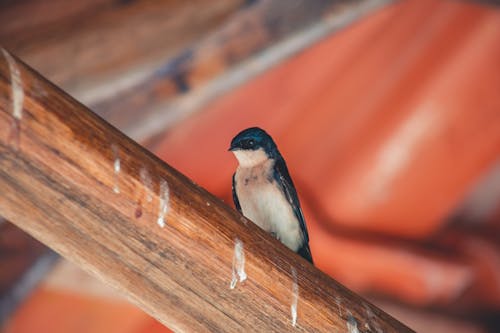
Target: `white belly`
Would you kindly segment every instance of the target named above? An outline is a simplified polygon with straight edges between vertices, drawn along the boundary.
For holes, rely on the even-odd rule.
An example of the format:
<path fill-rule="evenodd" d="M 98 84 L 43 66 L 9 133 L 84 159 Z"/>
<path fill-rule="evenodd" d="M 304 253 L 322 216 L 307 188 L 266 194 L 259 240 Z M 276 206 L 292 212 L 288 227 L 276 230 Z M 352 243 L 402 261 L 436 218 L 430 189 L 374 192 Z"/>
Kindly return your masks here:
<path fill-rule="evenodd" d="M 267 176 L 272 165 L 266 165 L 260 168 L 238 168 L 235 178 L 236 182 L 236 192 L 239 200 L 243 215 L 251 220 L 264 230 L 275 235 L 280 241 L 293 251 L 296 251 L 302 246 L 303 238 L 298 221 L 290 205 L 283 194 L 275 183 L 274 179 L 270 180 Z"/>

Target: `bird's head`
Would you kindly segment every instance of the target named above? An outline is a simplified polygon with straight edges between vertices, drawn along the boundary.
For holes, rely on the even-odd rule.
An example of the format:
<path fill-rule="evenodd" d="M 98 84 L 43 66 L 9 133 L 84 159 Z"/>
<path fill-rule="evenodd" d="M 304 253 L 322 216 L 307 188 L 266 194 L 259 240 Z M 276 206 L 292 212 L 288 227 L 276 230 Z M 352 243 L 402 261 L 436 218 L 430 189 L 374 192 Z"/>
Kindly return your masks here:
<path fill-rule="evenodd" d="M 279 154 L 276 145 L 271 137 L 263 130 L 257 127 L 253 127 L 244 130 L 237 134 L 232 140 L 229 150 L 233 152 L 238 160 L 239 164 L 244 167 L 250 167 L 261 163 L 269 159 L 275 159 Z"/>

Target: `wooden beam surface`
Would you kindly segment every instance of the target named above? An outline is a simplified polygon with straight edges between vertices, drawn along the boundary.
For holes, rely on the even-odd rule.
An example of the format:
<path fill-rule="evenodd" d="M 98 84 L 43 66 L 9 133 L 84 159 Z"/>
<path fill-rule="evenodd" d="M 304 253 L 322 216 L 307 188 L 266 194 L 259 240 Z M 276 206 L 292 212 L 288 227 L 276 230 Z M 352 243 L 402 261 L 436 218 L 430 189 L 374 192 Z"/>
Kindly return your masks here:
<path fill-rule="evenodd" d="M 138 145 L 4 50 L 0 50 L 0 214 L 69 259 L 120 290 L 145 311 L 175 331 L 218 332 L 272 331 L 335 332 L 412 332 L 407 327 L 342 286 L 279 243 L 237 212 Z"/>

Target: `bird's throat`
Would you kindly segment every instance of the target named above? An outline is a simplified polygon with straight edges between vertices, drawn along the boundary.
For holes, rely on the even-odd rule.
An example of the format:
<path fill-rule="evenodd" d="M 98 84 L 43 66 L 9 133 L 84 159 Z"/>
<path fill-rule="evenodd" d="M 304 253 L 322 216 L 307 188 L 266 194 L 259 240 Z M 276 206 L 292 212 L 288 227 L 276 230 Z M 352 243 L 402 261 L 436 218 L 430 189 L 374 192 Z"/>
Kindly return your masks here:
<path fill-rule="evenodd" d="M 256 150 L 237 150 L 233 151 L 233 152 L 239 163 L 240 167 L 246 168 L 253 167 L 263 163 L 269 159 L 269 158 L 265 151 L 261 148 Z"/>

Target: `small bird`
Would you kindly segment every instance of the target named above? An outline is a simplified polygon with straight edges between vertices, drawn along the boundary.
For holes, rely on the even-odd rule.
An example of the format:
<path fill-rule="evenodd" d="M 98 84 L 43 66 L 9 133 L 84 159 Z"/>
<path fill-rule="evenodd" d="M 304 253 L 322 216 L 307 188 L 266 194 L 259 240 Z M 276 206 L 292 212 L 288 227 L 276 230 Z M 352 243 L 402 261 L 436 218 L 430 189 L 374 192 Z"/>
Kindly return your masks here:
<path fill-rule="evenodd" d="M 235 136 L 231 142 L 229 150 L 233 152 L 239 164 L 233 176 L 232 187 L 233 199 L 236 207 L 243 215 L 251 220 L 264 230 L 270 233 L 290 249 L 296 252 L 308 261 L 313 262 L 309 246 L 309 241 L 307 229 L 296 191 L 284 160 L 271 136 L 258 127 L 252 127 L 244 130 Z"/>

